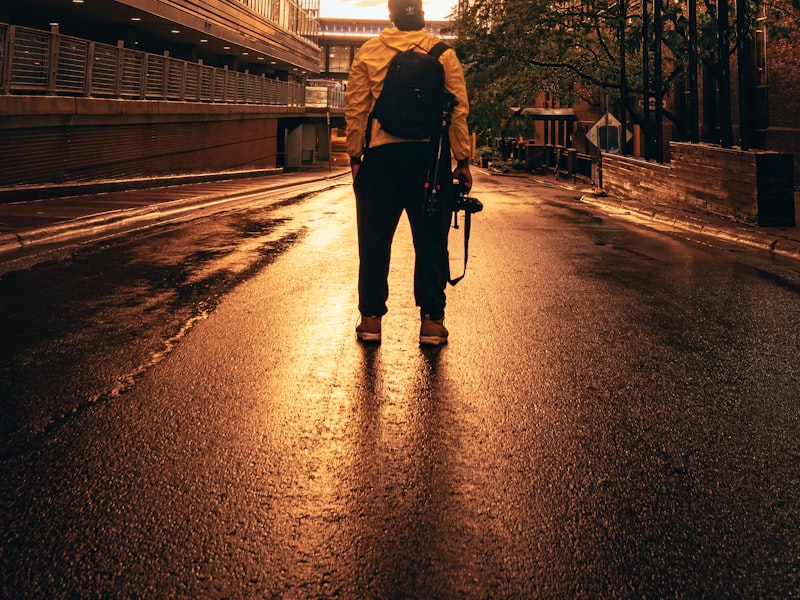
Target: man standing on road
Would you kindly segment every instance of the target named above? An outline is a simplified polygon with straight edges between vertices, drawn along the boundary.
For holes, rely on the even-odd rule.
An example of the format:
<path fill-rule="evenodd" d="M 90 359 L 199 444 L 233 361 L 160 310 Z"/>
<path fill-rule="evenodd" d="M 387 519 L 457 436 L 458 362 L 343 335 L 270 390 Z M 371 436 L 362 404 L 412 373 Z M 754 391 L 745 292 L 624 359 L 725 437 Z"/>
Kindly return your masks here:
<path fill-rule="evenodd" d="M 423 214 L 424 191 L 431 159 L 431 140 L 411 140 L 394 136 L 383 130 L 380 123 L 371 113 L 382 90 L 390 61 L 397 53 L 412 49 L 422 52 L 430 51 L 440 40 L 426 31 L 421 0 L 388 0 L 389 13 L 394 26 L 383 30 L 379 36 L 366 42 L 357 53 L 349 73 L 346 97 L 347 151 L 349 155 L 356 199 L 360 262 L 358 290 L 361 320 L 356 329 L 358 340 L 379 342 L 381 338 L 381 318 L 387 311 L 388 277 L 392 239 L 404 209 L 409 218 L 415 250 L 414 293 L 421 315 L 420 344 L 440 345 L 447 342 L 448 332 L 444 325 L 445 290 L 449 277 L 447 242 L 451 214 L 449 208 L 440 210 L 434 216 Z M 445 91 L 453 95 L 456 103 L 452 111 L 448 145 L 457 163 L 452 173 L 449 151 L 439 180 L 449 187 L 456 178 L 465 192 L 471 188 L 472 178 L 469 167 L 470 142 L 467 124 L 468 100 L 462 67 L 453 49 L 448 47 L 438 58 L 444 69 Z"/>

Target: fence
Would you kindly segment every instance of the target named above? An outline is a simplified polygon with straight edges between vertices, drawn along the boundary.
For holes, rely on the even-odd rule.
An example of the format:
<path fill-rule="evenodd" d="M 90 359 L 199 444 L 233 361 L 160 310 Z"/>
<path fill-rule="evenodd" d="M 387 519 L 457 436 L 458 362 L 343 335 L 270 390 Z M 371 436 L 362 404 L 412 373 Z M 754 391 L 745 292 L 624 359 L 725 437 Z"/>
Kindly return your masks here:
<path fill-rule="evenodd" d="M 305 106 L 305 89 L 303 85 L 206 65 L 155 54 L 95 42 L 51 32 L 0 23 L 0 94 L 35 93 L 54 95 L 73 95 L 140 100 L 161 100 L 292 106 Z M 342 108 L 344 104 L 343 94 L 328 94 L 327 108 Z"/>

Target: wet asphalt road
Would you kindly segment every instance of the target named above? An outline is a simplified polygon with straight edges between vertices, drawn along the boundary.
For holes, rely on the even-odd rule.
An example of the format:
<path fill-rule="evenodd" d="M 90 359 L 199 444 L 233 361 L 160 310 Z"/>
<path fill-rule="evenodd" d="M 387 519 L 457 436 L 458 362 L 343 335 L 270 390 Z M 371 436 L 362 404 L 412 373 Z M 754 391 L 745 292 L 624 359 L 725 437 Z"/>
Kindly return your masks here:
<path fill-rule="evenodd" d="M 12 598 L 106 597 L 255 598 L 523 598 L 800 597 L 800 361 L 800 277 L 797 266 L 730 246 L 637 227 L 579 204 L 574 192 L 513 179 L 479 177 L 474 191 L 487 208 L 474 219 L 467 278 L 448 293 L 449 346 L 421 350 L 410 275 L 414 259 L 404 224 L 394 247 L 390 303 L 380 347 L 356 344 L 354 211 L 349 186 L 174 227 L 145 231 L 0 280 L 1 325 L 9 343 L 1 361 L 3 403 L 1 596 Z"/>

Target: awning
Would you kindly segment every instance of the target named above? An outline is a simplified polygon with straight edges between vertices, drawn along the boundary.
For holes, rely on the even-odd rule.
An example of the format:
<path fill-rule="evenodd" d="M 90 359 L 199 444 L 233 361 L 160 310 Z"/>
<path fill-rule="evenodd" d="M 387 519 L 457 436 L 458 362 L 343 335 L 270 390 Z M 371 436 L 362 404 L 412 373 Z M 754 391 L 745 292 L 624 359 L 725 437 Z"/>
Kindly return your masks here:
<path fill-rule="evenodd" d="M 573 108 L 547 108 L 527 107 L 523 108 L 517 107 L 510 107 L 509 110 L 517 114 L 531 115 L 536 120 L 560 120 L 569 121 L 578 119 Z"/>

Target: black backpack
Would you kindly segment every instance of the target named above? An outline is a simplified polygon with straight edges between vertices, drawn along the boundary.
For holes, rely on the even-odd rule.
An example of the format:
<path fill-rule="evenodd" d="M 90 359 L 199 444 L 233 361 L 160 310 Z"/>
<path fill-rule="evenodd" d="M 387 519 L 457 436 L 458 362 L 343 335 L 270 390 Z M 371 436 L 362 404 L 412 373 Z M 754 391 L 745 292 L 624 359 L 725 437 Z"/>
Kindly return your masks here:
<path fill-rule="evenodd" d="M 413 48 L 396 54 L 389 64 L 382 91 L 377 100 L 372 114 L 380 123 L 383 130 L 392 135 L 407 139 L 423 139 L 435 136 L 440 128 L 445 95 L 444 78 L 444 69 L 438 58 L 450 47 L 445 43 L 439 42 L 426 52 L 417 52 Z"/>

